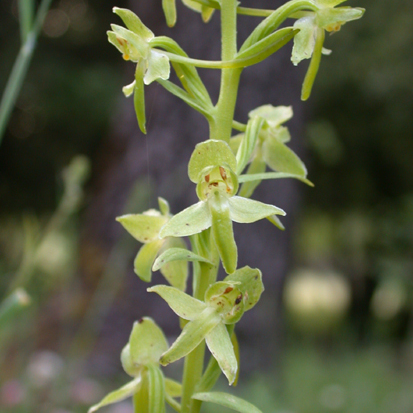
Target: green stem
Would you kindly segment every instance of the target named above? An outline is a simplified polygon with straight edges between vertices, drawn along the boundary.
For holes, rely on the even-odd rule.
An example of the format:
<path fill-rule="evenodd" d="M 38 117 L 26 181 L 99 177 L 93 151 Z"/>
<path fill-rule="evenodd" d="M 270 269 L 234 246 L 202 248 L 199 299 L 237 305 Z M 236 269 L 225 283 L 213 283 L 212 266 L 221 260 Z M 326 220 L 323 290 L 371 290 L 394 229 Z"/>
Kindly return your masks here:
<path fill-rule="evenodd" d="M 239 82 L 242 69 L 222 69 L 221 82 L 219 98 L 216 107 L 216 114 L 213 122 L 210 122 L 210 138 L 213 139 L 223 140 L 229 142 L 232 130 L 232 121 L 234 114 Z M 236 36 L 237 30 L 237 0 L 228 0 L 223 2 L 222 1 L 221 14 L 222 50 L 222 55 L 221 57 L 223 61 L 229 61 L 234 59 L 237 53 L 237 40 Z"/>
<path fill-rule="evenodd" d="M 33 28 L 30 32 L 26 34 L 24 43 L 21 47 L 15 62 L 0 103 L 0 145 L 11 114 L 11 113 L 21 89 L 34 51 L 37 39 L 45 17 L 50 6 L 51 0 L 43 0 L 39 7 Z"/>

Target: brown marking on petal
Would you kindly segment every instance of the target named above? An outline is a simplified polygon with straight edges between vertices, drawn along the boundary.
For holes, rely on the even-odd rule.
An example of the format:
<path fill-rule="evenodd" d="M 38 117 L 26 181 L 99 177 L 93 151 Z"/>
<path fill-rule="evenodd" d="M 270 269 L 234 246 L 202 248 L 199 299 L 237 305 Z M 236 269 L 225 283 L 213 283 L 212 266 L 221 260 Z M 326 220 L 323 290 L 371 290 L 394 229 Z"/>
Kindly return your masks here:
<path fill-rule="evenodd" d="M 208 183 L 210 180 L 210 174 L 209 174 L 205 176 L 205 181 Z"/>
<path fill-rule="evenodd" d="M 144 322 L 144 319 L 142 318 L 138 320 L 138 323 L 141 324 Z"/>
<path fill-rule="evenodd" d="M 242 300 L 242 293 L 236 298 L 235 303 L 235 305 L 239 304 Z"/>
<path fill-rule="evenodd" d="M 224 292 L 223 294 L 226 294 L 232 291 L 233 289 L 233 287 L 227 287 Z"/>
<path fill-rule="evenodd" d="M 209 185 L 211 185 L 215 187 L 216 187 L 218 186 L 218 182 L 214 182 Z"/>
<path fill-rule="evenodd" d="M 226 173 L 224 168 L 220 166 L 219 168 L 220 174 L 224 181 L 226 181 L 227 177 Z"/>

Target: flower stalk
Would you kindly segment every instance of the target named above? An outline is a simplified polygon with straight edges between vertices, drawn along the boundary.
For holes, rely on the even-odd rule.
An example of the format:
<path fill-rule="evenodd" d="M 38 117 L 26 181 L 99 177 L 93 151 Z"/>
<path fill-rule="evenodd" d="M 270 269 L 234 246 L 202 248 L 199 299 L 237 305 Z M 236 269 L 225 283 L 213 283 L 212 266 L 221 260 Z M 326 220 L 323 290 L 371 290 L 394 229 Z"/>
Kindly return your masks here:
<path fill-rule="evenodd" d="M 89 411 L 93 412 L 101 407 L 132 396 L 135 413 L 164 413 L 165 402 L 181 413 L 199 413 L 203 402 L 214 403 L 241 412 L 262 413 L 259 409 L 246 401 L 229 394 L 211 391 L 221 372 L 227 378 L 229 385 L 237 384 L 240 368 L 235 326 L 245 313 L 257 304 L 264 289 L 261 270 L 248 267 L 238 268 L 237 242 L 233 230 L 233 222 L 248 224 L 265 218 L 279 229 L 285 229 L 279 217 L 286 213 L 280 208 L 250 198 L 262 180 L 292 178 L 297 179 L 311 186 L 304 163 L 288 146 L 292 137 L 286 125 L 293 116 L 292 107 L 267 104 L 251 110 L 246 123 L 235 121 L 234 114 L 242 68 L 259 63 L 292 40 L 294 44 L 292 58 L 294 65 L 309 57 L 311 61 L 303 85 L 302 100 L 309 98 L 324 48 L 324 31 L 336 31 L 347 21 L 358 19 L 363 13 L 362 9 L 337 7 L 343 0 L 291 0 L 276 10 L 261 10 L 238 7 L 237 0 L 182 0 L 186 6 L 199 13 L 206 23 L 217 9 L 221 18 L 221 61 L 208 61 L 191 58 L 174 40 L 164 36 L 157 37 L 129 10 L 114 8 L 124 22 L 127 29 L 113 24 L 108 39 L 122 54 L 125 59 L 136 63 L 135 80 L 123 89 L 126 96 L 134 95 L 136 113 L 141 130 L 146 133 L 145 119 L 144 86 L 155 81 L 203 115 L 209 123 L 209 138 L 195 146 L 188 165 L 188 177 L 195 185 L 198 202 L 173 215 L 166 200 L 159 198 L 159 210 L 149 210 L 141 214 L 128 214 L 117 219 L 133 237 L 143 244 L 135 260 L 135 271 L 142 281 L 151 282 L 152 272 L 160 270 L 169 284 L 152 286 L 147 291 L 157 293 L 180 318 L 182 330 L 177 339 L 169 346 L 161 330 L 152 319 L 144 318 L 134 325 L 129 341 L 121 356 L 124 369 L 134 380 L 107 396 Z M 218 102 L 213 105 L 208 91 L 197 72 L 197 67 L 222 70 Z M 239 49 L 237 45 L 237 14 L 264 17 Z M 182 384 L 163 376 L 161 367 L 184 358 Z M 173 26 L 178 18 L 174 0 L 162 0 L 167 25 Z M 188 262 L 192 264 L 192 295 L 187 294 L 189 277 Z M 288 18 L 296 20 L 292 27 L 278 28 Z M 171 68 L 175 71 L 180 85 L 169 80 Z M 217 280 L 220 264 L 227 275 L 221 280 Z M 204 367 L 206 348 L 210 354 L 208 365 Z M 189 236 L 191 248 L 183 241 Z M 232 136 L 233 129 L 242 133 Z"/>

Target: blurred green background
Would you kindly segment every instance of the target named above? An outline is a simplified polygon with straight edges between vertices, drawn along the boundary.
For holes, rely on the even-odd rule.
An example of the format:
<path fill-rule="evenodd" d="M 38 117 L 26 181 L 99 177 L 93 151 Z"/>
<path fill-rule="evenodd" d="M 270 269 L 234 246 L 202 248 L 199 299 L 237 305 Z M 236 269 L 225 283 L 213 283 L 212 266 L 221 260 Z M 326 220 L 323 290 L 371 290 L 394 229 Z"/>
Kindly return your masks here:
<path fill-rule="evenodd" d="M 304 192 L 300 216 L 293 233 L 294 265 L 285 285 L 285 340 L 280 360 L 273 372 L 251 374 L 234 390 L 266 412 L 291 413 L 411 413 L 413 409 L 412 283 L 413 279 L 413 14 L 411 0 L 361 0 L 348 4 L 368 9 L 362 20 L 345 26 L 341 32 L 326 39 L 326 46 L 334 52 L 323 60 L 311 100 L 307 104 L 310 114 L 306 129 L 309 177 L 317 186 Z M 94 322 L 94 302 L 114 299 L 110 280 L 100 284 L 98 297 L 87 310 L 82 293 L 85 282 L 77 277 L 79 215 L 88 199 L 88 176 L 115 115 L 114 108 L 122 98 L 119 92 L 124 83 L 124 66 L 115 49 L 107 44 L 105 32 L 112 21 L 111 2 L 99 0 L 62 0 L 54 2 L 45 22 L 29 71 L 0 148 L 0 294 L 5 298 L 17 287 L 25 287 L 32 304 L 4 321 L 0 338 L 0 412 L 44 412 L 57 413 L 84 412 L 108 390 L 125 381 L 124 375 L 100 378 L 90 375 L 84 364 L 93 346 L 98 329 L 88 329 Z M 0 91 L 4 89 L 20 44 L 17 0 L 0 3 Z M 130 413 L 130 405 L 126 402 L 106 411 L 114 413 Z M 85 317 L 82 326 L 74 324 L 80 314 Z"/>

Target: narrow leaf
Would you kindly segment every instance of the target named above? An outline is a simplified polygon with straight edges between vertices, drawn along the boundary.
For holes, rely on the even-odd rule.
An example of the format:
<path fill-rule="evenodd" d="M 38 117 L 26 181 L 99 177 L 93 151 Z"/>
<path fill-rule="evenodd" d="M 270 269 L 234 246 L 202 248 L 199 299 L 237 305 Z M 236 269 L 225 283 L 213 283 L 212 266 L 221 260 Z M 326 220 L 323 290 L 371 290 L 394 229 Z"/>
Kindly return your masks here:
<path fill-rule="evenodd" d="M 176 288 L 168 286 L 162 285 L 158 285 L 152 287 L 147 290 L 149 292 L 154 292 L 160 295 L 168 304 L 173 311 L 180 317 L 187 320 L 194 320 L 206 307 L 205 303 L 201 301 L 196 299 Z"/>
<path fill-rule="evenodd" d="M 233 384 L 236 377 L 236 373 L 238 368 L 237 360 L 235 355 L 233 346 L 227 330 L 224 324 L 220 323 L 206 335 L 206 343 L 213 356 L 217 361 L 222 371 L 228 379 L 230 385 Z"/>
<path fill-rule="evenodd" d="M 140 130 L 146 135 L 146 122 L 145 105 L 144 82 L 143 80 L 144 78 L 146 68 L 145 67 L 145 62 L 142 58 L 138 63 L 136 68 L 135 77 L 136 82 L 134 92 L 134 106 L 136 115 Z"/>
<path fill-rule="evenodd" d="M 312 88 L 318 71 L 321 59 L 324 40 L 325 34 L 323 29 L 318 28 L 317 32 L 315 45 L 311 60 L 302 86 L 301 96 L 301 100 L 306 101 L 310 97 Z"/>
<path fill-rule="evenodd" d="M 271 34 L 239 53 L 233 63 L 242 62 L 244 67 L 259 63 L 277 51 L 291 40 L 291 39 L 300 31 L 291 27 L 286 27 Z"/>
<path fill-rule="evenodd" d="M 247 175 L 242 175 L 238 177 L 239 182 L 244 182 L 239 192 L 239 196 L 247 198 L 251 197 L 251 196 L 258 185 L 260 184 L 261 180 L 257 179 L 258 180 L 246 181 L 240 181 L 240 178 L 243 177 L 257 174 L 261 174 L 265 172 L 266 168 L 266 163 L 262 160 L 260 156 L 258 156 L 253 159 L 247 170 Z"/>
<path fill-rule="evenodd" d="M 181 99 L 188 104 L 188 105 L 202 114 L 208 119 L 212 119 L 211 108 L 205 106 L 200 102 L 192 97 L 184 90 L 173 83 L 167 80 L 157 79 L 157 82 L 161 84 L 164 88 L 174 95 Z"/>
<path fill-rule="evenodd" d="M 210 392 L 206 393 L 197 393 L 192 396 L 192 398 L 200 401 L 209 402 L 223 406 L 242 413 L 263 413 L 259 409 L 250 403 L 240 398 L 227 393 L 219 392 Z"/>
<path fill-rule="evenodd" d="M 248 122 L 246 131 L 243 139 L 242 140 L 236 156 L 237 163 L 237 167 L 236 171 L 238 175 L 242 172 L 247 164 L 250 160 L 252 154 L 256 146 L 257 139 L 261 129 L 264 123 L 264 119 L 258 117 L 254 117 Z"/>
<path fill-rule="evenodd" d="M 189 94 L 192 97 L 199 101 L 201 106 L 206 108 L 208 107 L 212 109 L 213 105 L 208 92 L 198 73 L 197 69 L 192 65 L 177 63 L 172 61 L 172 64 L 180 81 L 185 89 Z M 169 52 L 179 56 L 188 57 L 184 50 L 181 48 L 177 42 L 170 38 L 165 36 L 159 36 L 151 40 L 150 45 L 153 47 L 159 47 Z"/>
<path fill-rule="evenodd" d="M 166 264 L 170 262 L 179 260 L 190 261 L 199 261 L 207 263 L 213 265 L 213 263 L 207 259 L 194 253 L 189 250 L 180 248 L 169 248 L 160 255 L 156 260 L 153 265 L 152 271 L 156 271 Z"/>
<path fill-rule="evenodd" d="M 222 321 L 220 317 L 212 308 L 206 308 L 197 318 L 185 325 L 180 335 L 170 348 L 163 355 L 160 360 L 162 365 L 166 365 L 175 361 L 185 356 L 197 347 L 210 331 Z"/>
<path fill-rule="evenodd" d="M 34 0 L 19 0 L 18 3 L 19 21 L 20 25 L 21 37 L 21 43 L 23 43 L 27 40 L 27 36 L 30 31 L 32 27 L 33 22 L 34 6 Z"/>
<path fill-rule="evenodd" d="M 272 205 L 263 203 L 255 200 L 244 198 L 237 196 L 233 197 L 229 198 L 230 210 L 230 215 L 232 220 L 239 223 L 251 223 L 275 214 L 280 215 L 287 215 L 282 209 Z"/>
<path fill-rule="evenodd" d="M 177 16 L 175 0 L 162 0 L 162 5 L 166 20 L 168 27 L 172 27 L 176 24 Z"/>
<path fill-rule="evenodd" d="M 161 230 L 159 236 L 162 238 L 171 236 L 178 237 L 188 236 L 199 233 L 210 227 L 212 222 L 210 213 L 206 203 L 201 201 L 185 209 L 170 219 Z"/>
<path fill-rule="evenodd" d="M 167 393 L 166 392 L 165 399 L 165 400 L 176 412 L 181 413 L 181 404 L 178 402 L 172 397 Z"/>
<path fill-rule="evenodd" d="M 301 176 L 293 174 L 281 172 L 266 172 L 268 173 L 247 174 L 239 176 L 239 182 L 246 182 L 259 181 L 267 179 L 275 179 L 292 178 L 297 179 L 303 182 L 312 187 L 315 185 L 312 182 L 305 178 Z"/>
<path fill-rule="evenodd" d="M 137 378 L 133 380 L 119 389 L 112 392 L 107 395 L 97 404 L 91 407 L 88 411 L 88 413 L 92 413 L 96 411 L 102 407 L 118 402 L 122 401 L 131 396 L 139 390 L 141 378 L 137 376 Z"/>

